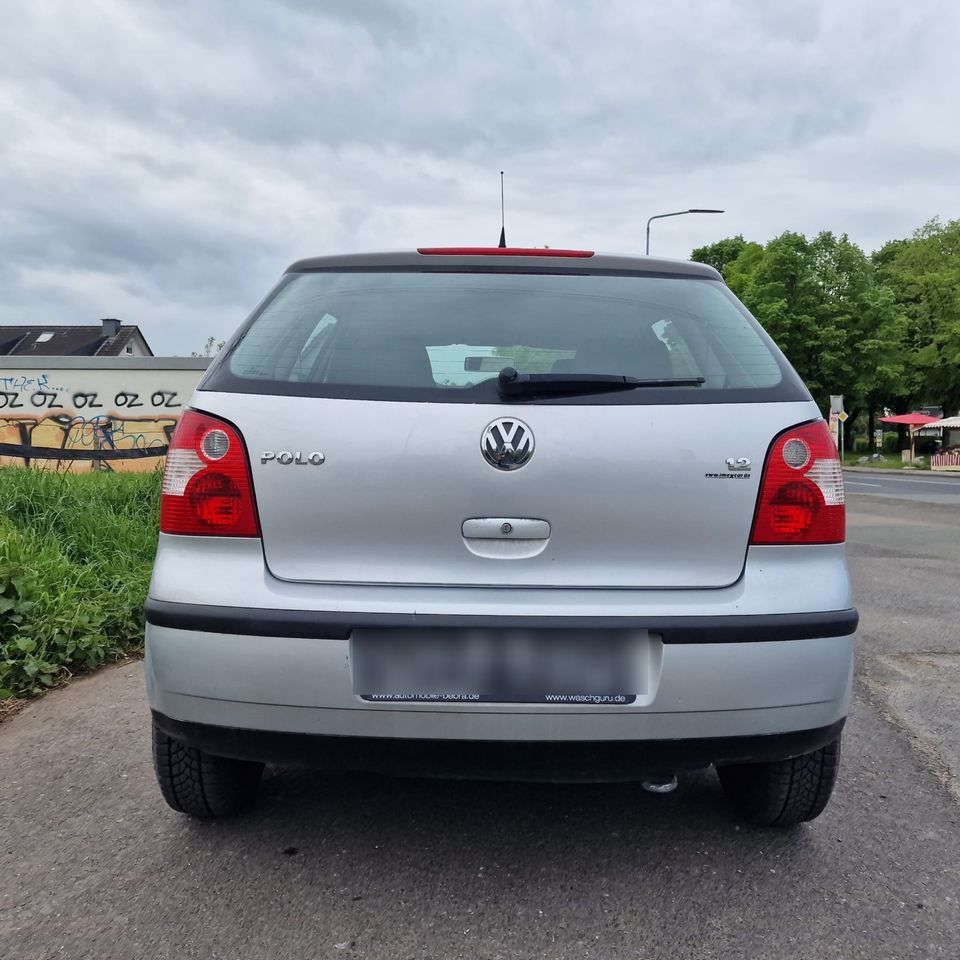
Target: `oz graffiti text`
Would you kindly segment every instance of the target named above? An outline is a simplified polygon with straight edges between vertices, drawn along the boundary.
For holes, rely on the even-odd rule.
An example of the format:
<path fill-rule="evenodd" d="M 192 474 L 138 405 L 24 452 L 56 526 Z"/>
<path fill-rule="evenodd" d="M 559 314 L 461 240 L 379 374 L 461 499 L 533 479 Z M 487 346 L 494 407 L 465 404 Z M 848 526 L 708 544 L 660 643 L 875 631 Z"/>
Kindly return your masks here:
<path fill-rule="evenodd" d="M 30 401 L 33 407 L 41 409 L 45 408 L 49 410 L 64 409 L 63 404 L 59 402 L 57 393 L 42 391 L 38 391 L 31 394 Z"/>

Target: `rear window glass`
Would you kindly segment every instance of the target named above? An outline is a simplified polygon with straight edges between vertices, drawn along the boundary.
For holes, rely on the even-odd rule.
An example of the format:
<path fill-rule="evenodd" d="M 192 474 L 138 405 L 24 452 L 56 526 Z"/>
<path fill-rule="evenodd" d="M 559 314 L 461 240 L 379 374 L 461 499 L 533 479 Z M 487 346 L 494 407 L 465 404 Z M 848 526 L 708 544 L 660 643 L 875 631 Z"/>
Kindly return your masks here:
<path fill-rule="evenodd" d="M 202 388 L 299 395 L 453 402 L 496 402 L 497 376 L 508 365 L 522 374 L 606 374 L 648 380 L 686 379 L 686 384 L 535 401 L 552 403 L 723 402 L 770 399 L 804 398 L 803 389 L 771 341 L 721 282 L 693 278 L 660 276 L 356 271 L 288 274 L 262 307 L 246 324 L 205 381 Z"/>

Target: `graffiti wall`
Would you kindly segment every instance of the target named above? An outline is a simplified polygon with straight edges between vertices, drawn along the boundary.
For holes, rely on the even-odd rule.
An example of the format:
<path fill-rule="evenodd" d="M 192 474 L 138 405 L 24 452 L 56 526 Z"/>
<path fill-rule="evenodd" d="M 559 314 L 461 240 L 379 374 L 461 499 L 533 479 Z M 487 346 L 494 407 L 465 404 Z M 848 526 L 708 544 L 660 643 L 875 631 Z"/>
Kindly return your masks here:
<path fill-rule="evenodd" d="M 0 358 L 0 466 L 20 466 L 76 472 L 94 470 L 118 471 L 155 469 L 163 461 L 174 428 L 209 360 L 199 358 Z"/>

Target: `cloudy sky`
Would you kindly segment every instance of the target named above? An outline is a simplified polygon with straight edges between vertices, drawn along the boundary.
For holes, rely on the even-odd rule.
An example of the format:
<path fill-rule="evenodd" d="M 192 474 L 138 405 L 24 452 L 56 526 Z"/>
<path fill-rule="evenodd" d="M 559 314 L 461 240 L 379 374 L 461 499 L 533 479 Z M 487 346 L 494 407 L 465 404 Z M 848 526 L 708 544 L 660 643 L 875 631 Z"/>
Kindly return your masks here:
<path fill-rule="evenodd" d="M 645 219 L 651 214 L 696 206 L 725 208 L 724 216 L 687 216 L 653 224 L 653 253 L 685 258 L 694 246 L 736 233 L 763 241 L 785 230 L 845 232 L 869 250 L 933 217 L 960 217 L 960 6 L 949 2 L 864 0 L 632 0 L 314 0 L 157 0 L 3 0 L 0 11 L 0 323 L 88 323 L 109 315 L 140 324 L 157 353 L 186 354 L 234 328 L 292 260 L 308 255 L 435 244 L 495 244 L 499 230 L 499 169 L 506 169 L 508 241 L 516 245 L 579 246 L 607 251 L 642 252 Z"/>

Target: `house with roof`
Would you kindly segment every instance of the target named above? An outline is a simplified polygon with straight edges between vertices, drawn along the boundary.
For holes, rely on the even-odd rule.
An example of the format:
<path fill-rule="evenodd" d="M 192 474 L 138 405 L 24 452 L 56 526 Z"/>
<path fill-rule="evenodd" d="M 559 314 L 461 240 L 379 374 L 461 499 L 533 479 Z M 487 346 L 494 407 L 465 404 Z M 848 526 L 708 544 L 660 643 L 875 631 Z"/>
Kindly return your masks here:
<path fill-rule="evenodd" d="M 153 357 L 153 352 L 136 324 L 124 324 L 119 320 L 111 318 L 101 319 L 100 325 L 56 325 L 0 326 L 0 356 L 49 357 L 60 356 Z"/>

